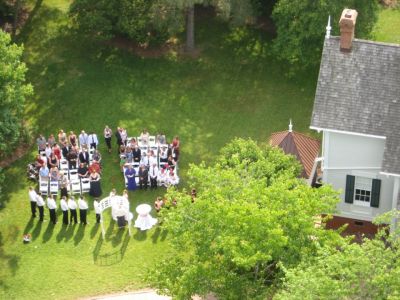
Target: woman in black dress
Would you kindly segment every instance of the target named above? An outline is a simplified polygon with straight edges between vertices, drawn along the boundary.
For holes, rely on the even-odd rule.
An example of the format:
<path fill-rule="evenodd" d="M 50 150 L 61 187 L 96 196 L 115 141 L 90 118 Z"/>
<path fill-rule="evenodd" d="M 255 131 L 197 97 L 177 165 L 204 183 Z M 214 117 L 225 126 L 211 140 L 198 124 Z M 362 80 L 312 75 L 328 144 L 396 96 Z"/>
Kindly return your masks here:
<path fill-rule="evenodd" d="M 100 181 L 100 175 L 95 171 L 93 172 L 92 172 L 89 178 L 90 178 L 90 188 L 89 195 L 90 195 L 97 198 L 98 197 L 100 197 L 102 193 Z"/>

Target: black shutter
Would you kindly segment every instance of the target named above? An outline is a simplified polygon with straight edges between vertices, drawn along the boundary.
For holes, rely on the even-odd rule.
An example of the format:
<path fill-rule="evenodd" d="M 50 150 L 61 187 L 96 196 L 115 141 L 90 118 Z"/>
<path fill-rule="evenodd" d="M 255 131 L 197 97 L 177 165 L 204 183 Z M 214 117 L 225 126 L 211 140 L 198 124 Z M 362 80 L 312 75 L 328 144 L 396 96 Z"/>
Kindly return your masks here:
<path fill-rule="evenodd" d="M 370 206 L 378 208 L 379 206 L 380 195 L 381 185 L 381 180 L 379 179 L 373 179 L 372 182 L 371 201 Z"/>
<path fill-rule="evenodd" d="M 345 202 L 348 203 L 353 203 L 354 196 L 354 192 L 355 176 L 349 175 L 347 175 L 346 178 L 346 183 L 345 198 Z"/>

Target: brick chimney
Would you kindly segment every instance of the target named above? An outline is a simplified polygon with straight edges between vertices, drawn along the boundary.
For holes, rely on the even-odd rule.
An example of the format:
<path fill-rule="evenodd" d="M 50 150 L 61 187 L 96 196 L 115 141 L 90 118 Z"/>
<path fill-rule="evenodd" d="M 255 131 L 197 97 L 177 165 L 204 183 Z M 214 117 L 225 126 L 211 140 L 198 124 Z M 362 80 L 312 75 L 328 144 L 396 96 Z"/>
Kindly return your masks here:
<path fill-rule="evenodd" d="M 357 17 L 358 14 L 356 10 L 350 9 L 344 9 L 341 16 L 339 23 L 340 31 L 340 50 L 343 51 L 351 51 L 352 46 L 352 42 L 354 37 L 355 26 Z"/>

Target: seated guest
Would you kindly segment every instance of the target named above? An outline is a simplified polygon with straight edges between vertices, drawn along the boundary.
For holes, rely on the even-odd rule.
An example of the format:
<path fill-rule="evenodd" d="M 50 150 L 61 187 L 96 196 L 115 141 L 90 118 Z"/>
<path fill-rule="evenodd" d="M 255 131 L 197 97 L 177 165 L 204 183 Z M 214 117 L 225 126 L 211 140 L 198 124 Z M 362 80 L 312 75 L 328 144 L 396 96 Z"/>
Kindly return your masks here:
<path fill-rule="evenodd" d="M 131 138 L 127 146 L 128 146 L 132 149 L 134 149 L 137 144 L 137 142 L 135 138 Z"/>
<path fill-rule="evenodd" d="M 59 172 L 58 167 L 52 167 L 50 170 L 50 180 L 53 181 L 58 181 L 59 179 Z"/>
<path fill-rule="evenodd" d="M 43 165 L 45 165 L 45 162 L 41 156 L 42 155 L 37 155 L 35 162 L 35 165 L 38 171 Z"/>
<path fill-rule="evenodd" d="M 101 156 L 98 150 L 95 150 L 92 157 L 93 160 L 99 162 L 100 164 L 101 160 Z"/>
<path fill-rule="evenodd" d="M 52 149 L 53 153 L 54 153 L 58 160 L 60 160 L 62 156 L 61 155 L 61 149 L 57 143 L 55 144 L 54 145 Z"/>
<path fill-rule="evenodd" d="M 156 143 L 160 145 L 162 144 L 166 144 L 167 143 L 166 138 L 164 134 L 165 133 L 160 132 L 156 137 Z"/>
<path fill-rule="evenodd" d="M 132 152 L 133 157 L 133 161 L 139 163 L 141 160 L 141 151 L 137 145 L 136 145 L 133 151 Z"/>
<path fill-rule="evenodd" d="M 139 175 L 138 173 L 139 179 L 139 188 L 141 189 L 145 189 L 146 191 L 148 184 L 148 172 L 147 168 L 143 165 L 141 165 L 139 169 Z"/>
<path fill-rule="evenodd" d="M 153 150 L 150 150 L 148 153 L 148 162 L 149 166 L 152 166 L 153 164 L 157 164 L 157 156 L 155 155 Z"/>
<path fill-rule="evenodd" d="M 157 213 L 160 211 L 163 205 L 164 204 L 162 199 L 160 198 L 162 197 L 157 197 L 154 204 L 154 207 Z"/>
<path fill-rule="evenodd" d="M 159 171 L 157 165 L 157 163 L 152 163 L 154 164 L 150 165 L 149 171 L 150 179 L 150 185 L 151 189 L 156 189 L 157 187 L 157 178 Z"/>
<path fill-rule="evenodd" d="M 58 142 L 61 148 L 64 146 L 66 146 L 68 143 L 66 133 L 62 130 L 60 130 L 58 134 Z"/>
<path fill-rule="evenodd" d="M 133 161 L 133 155 L 132 148 L 129 146 L 127 146 L 125 150 L 126 161 L 129 163 L 132 163 Z"/>
<path fill-rule="evenodd" d="M 77 137 L 73 131 L 70 131 L 70 133 L 68 137 L 69 144 L 70 144 L 74 147 L 78 146 L 77 145 Z"/>
<path fill-rule="evenodd" d="M 123 155 L 121 154 L 125 155 L 126 148 L 125 145 L 120 145 L 118 149 L 118 150 L 119 155 Z"/>
<path fill-rule="evenodd" d="M 53 134 L 50 134 L 49 139 L 48 137 L 47 143 L 51 146 L 49 147 L 53 147 L 56 143 L 56 142 L 55 138 Z"/>
<path fill-rule="evenodd" d="M 171 146 L 173 147 L 171 148 L 178 149 L 179 149 L 180 145 L 180 141 L 178 136 L 175 136 L 173 140 Z"/>
<path fill-rule="evenodd" d="M 46 146 L 44 152 L 45 150 L 45 154 L 47 158 L 49 158 L 52 152 L 52 149 L 50 145 L 46 142 Z"/>
<path fill-rule="evenodd" d="M 89 176 L 89 172 L 87 167 L 85 163 L 81 162 L 78 168 L 78 175 L 80 179 L 85 178 L 87 178 Z"/>
<path fill-rule="evenodd" d="M 39 152 L 44 151 L 46 147 L 46 142 L 47 144 L 46 140 L 42 134 L 40 134 L 38 138 L 37 137 L 36 141 L 38 148 L 38 150 Z"/>
<path fill-rule="evenodd" d="M 78 157 L 77 153 L 75 149 L 76 148 L 72 146 L 67 156 L 67 159 L 69 163 L 69 168 L 72 169 L 76 169 Z"/>
<path fill-rule="evenodd" d="M 175 186 L 179 183 L 179 179 L 175 174 L 173 170 L 170 170 L 169 175 L 168 173 L 167 185 L 170 186 Z"/>
<path fill-rule="evenodd" d="M 49 170 L 47 166 L 48 165 L 42 165 L 40 169 L 39 170 L 39 175 L 41 180 L 48 180 L 49 178 Z"/>
<path fill-rule="evenodd" d="M 143 152 L 143 155 L 141 157 L 140 164 L 145 166 L 147 168 L 149 164 L 149 159 L 146 153 L 147 152 Z"/>
<path fill-rule="evenodd" d="M 55 154 L 53 153 L 52 153 L 49 158 L 48 161 L 48 166 L 51 170 L 52 167 L 58 167 L 59 163 L 59 161 Z"/>
<path fill-rule="evenodd" d="M 167 177 L 168 179 L 167 172 L 167 168 L 165 167 L 161 168 L 160 167 L 159 173 L 157 177 L 158 185 L 161 186 L 165 186 L 166 188 L 167 184 Z"/>
<path fill-rule="evenodd" d="M 66 158 L 67 158 L 68 154 L 70 150 L 70 146 L 67 144 L 62 144 L 61 147 L 61 152 L 63 157 Z"/>
<path fill-rule="evenodd" d="M 160 158 L 160 162 L 167 162 L 168 160 L 168 148 L 166 146 L 162 146 L 160 149 L 160 153 L 159 154 Z"/>
<path fill-rule="evenodd" d="M 97 161 L 93 161 L 91 165 L 89 166 L 88 171 L 89 169 L 89 174 L 98 173 L 100 174 L 101 173 L 101 169 L 100 165 Z"/>
<path fill-rule="evenodd" d="M 172 156 L 171 154 L 168 158 L 168 161 L 167 162 L 170 169 L 174 169 L 176 165 L 176 161 L 173 160 Z"/>
<path fill-rule="evenodd" d="M 80 135 L 79 136 L 79 143 L 81 148 L 86 147 L 88 147 L 88 137 L 87 133 L 83 130 L 82 130 Z"/>
<path fill-rule="evenodd" d="M 83 147 L 81 152 L 79 154 L 79 161 L 80 163 L 84 163 L 88 165 L 89 163 L 89 154 L 86 147 Z"/>
<path fill-rule="evenodd" d="M 141 140 L 141 143 L 145 145 L 148 145 L 149 143 L 149 133 L 146 128 L 144 129 L 143 130 L 140 136 Z"/>

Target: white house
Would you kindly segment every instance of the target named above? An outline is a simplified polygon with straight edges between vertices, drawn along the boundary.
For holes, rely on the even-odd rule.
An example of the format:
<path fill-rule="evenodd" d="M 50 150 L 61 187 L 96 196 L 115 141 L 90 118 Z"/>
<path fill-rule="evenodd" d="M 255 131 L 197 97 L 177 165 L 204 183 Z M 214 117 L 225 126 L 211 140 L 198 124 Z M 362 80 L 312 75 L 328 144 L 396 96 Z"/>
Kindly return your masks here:
<path fill-rule="evenodd" d="M 344 9 L 339 23 L 341 33 L 340 37 L 330 36 L 330 24 L 328 24 L 324 45 L 310 128 L 323 133 L 321 164 L 323 182 L 331 184 L 335 189 L 341 190 L 341 201 L 338 205 L 336 214 L 327 227 L 335 228 L 347 223 L 349 232 L 375 233 L 376 228 L 371 222 L 373 218 L 400 205 L 400 62 L 400 45 L 354 39 L 357 11 Z"/>

